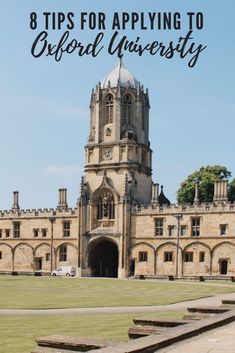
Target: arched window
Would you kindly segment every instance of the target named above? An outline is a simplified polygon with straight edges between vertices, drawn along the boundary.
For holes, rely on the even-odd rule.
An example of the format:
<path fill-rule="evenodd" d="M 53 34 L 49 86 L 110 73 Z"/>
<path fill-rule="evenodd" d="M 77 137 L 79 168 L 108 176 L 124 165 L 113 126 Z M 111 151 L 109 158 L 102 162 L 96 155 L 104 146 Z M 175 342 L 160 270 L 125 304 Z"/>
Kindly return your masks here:
<path fill-rule="evenodd" d="M 97 219 L 114 219 L 115 217 L 115 205 L 113 195 L 109 192 L 105 192 L 98 198 L 97 203 Z"/>
<path fill-rule="evenodd" d="M 106 97 L 105 104 L 105 124 L 108 124 L 113 123 L 113 96 L 110 94 L 109 93 Z"/>
<path fill-rule="evenodd" d="M 130 95 L 128 94 L 124 96 L 123 101 L 123 120 L 124 124 L 131 125 L 132 119 L 132 100 Z"/>

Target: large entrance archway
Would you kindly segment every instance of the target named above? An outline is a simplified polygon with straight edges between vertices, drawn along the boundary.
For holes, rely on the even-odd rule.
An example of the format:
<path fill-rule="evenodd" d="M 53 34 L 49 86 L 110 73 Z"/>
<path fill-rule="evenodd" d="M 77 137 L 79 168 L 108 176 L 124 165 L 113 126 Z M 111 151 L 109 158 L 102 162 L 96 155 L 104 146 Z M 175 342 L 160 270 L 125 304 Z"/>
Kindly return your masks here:
<path fill-rule="evenodd" d="M 90 259 L 91 275 L 95 277 L 109 277 L 113 278 L 118 277 L 118 250 L 117 245 L 107 240 L 102 240 L 93 245 L 90 251 Z"/>

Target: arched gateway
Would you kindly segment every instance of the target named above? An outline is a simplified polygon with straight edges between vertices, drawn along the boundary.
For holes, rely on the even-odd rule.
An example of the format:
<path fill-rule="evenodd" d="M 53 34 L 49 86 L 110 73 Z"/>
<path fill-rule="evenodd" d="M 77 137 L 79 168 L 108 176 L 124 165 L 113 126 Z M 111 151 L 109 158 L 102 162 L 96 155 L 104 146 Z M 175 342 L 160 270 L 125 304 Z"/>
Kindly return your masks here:
<path fill-rule="evenodd" d="M 108 240 L 104 239 L 104 240 L 99 241 L 92 246 L 90 250 L 89 259 L 90 261 L 91 275 L 95 277 L 109 277 L 114 278 L 118 277 L 118 246 Z"/>

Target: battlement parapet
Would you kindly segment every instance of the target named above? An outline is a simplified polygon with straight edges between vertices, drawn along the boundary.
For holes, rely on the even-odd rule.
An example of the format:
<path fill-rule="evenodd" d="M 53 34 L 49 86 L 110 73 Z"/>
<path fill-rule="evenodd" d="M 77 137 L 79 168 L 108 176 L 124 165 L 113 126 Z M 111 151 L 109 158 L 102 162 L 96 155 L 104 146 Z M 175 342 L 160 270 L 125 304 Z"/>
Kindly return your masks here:
<path fill-rule="evenodd" d="M 7 210 L 0 210 L 0 219 L 14 218 L 29 217 L 29 218 L 36 217 L 55 217 L 68 216 L 66 217 L 72 216 L 76 216 L 77 214 L 77 208 L 65 208 L 67 209 L 61 208 L 55 208 L 57 209 L 51 208 L 46 208 L 42 209 L 29 209 L 11 210 L 13 209 Z"/>
<path fill-rule="evenodd" d="M 211 213 L 226 212 L 230 213 L 235 212 L 235 203 L 227 201 L 222 201 L 220 202 L 216 202 L 196 204 L 180 204 L 160 205 L 157 203 L 151 203 L 150 205 L 146 205 L 140 206 L 141 205 L 136 205 L 132 207 L 132 212 L 135 214 L 162 214 L 162 213 L 166 214 L 193 213 L 191 214 L 204 213 Z"/>

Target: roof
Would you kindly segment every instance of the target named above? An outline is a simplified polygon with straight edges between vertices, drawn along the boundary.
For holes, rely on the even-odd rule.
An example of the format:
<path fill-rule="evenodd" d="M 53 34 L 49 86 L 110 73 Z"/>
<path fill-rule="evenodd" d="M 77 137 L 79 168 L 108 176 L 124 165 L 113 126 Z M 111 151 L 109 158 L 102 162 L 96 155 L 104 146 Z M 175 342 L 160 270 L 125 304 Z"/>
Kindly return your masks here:
<path fill-rule="evenodd" d="M 102 81 L 101 84 L 101 89 L 105 89 L 109 87 L 117 87 L 118 83 L 119 83 L 121 87 L 126 87 L 124 88 L 130 87 L 136 89 L 139 83 L 137 79 L 126 69 L 121 59 L 118 62 L 118 63 L 114 69 L 109 73 L 106 76 Z"/>
<path fill-rule="evenodd" d="M 171 203 L 167 197 L 165 195 L 163 191 L 163 186 L 161 186 L 161 191 L 158 197 L 158 203 L 161 205 L 170 205 Z"/>

